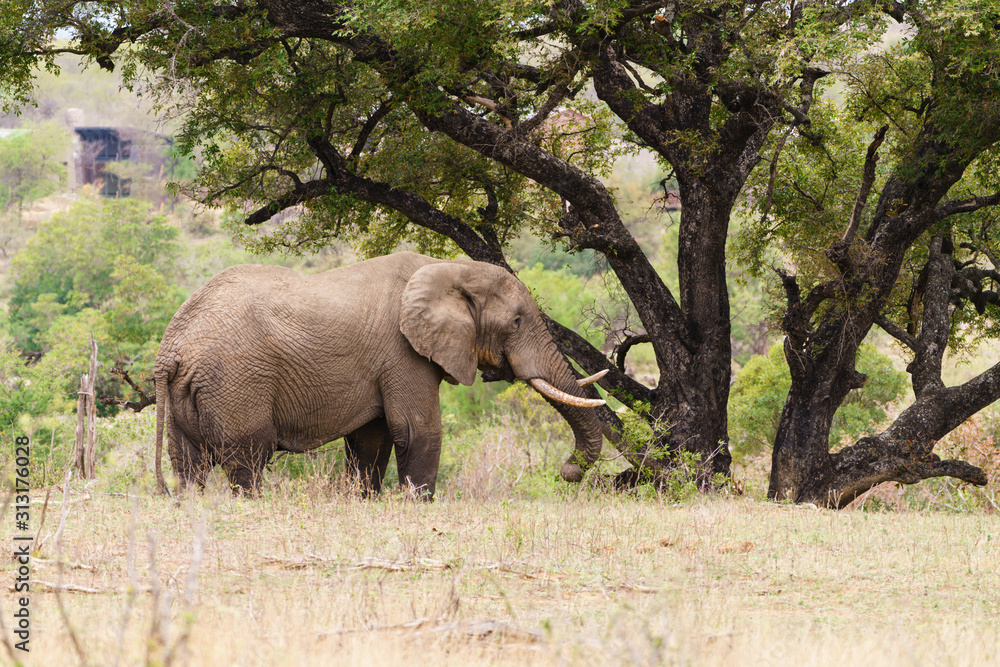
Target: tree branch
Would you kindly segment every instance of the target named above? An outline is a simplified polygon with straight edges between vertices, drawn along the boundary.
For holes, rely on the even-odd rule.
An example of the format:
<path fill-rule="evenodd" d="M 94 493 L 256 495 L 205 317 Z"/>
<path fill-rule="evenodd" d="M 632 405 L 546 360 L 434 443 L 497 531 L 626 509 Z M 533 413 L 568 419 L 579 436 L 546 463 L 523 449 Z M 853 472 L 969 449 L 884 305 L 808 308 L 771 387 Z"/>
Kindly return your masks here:
<path fill-rule="evenodd" d="M 650 337 L 646 334 L 640 334 L 642 335 L 628 336 L 613 350 L 612 356 L 616 361 L 618 367 L 624 374 L 625 370 L 627 354 L 634 345 L 638 344 L 651 342 Z"/>
<path fill-rule="evenodd" d="M 117 375 L 125 381 L 140 398 L 139 402 L 129 402 L 118 398 L 105 396 L 100 396 L 100 403 L 107 405 L 115 405 L 129 409 L 137 413 L 150 405 L 155 405 L 156 401 L 156 396 L 147 396 L 143 390 L 132 380 L 127 371 L 120 367 L 115 367 L 109 372 L 113 375 Z"/>
<path fill-rule="evenodd" d="M 918 399 L 928 392 L 945 387 L 941 377 L 943 357 L 947 347 L 950 330 L 950 311 L 949 306 L 951 287 L 955 272 L 951 255 L 942 251 L 943 240 L 941 236 L 935 236 L 931 240 L 927 265 L 927 276 L 923 296 L 923 310 L 914 358 L 907 367 L 915 395 Z"/>
<path fill-rule="evenodd" d="M 936 222 L 952 215 L 973 212 L 985 207 L 997 205 L 1000 201 L 1000 192 L 990 195 L 950 201 L 934 210 L 933 217 Z"/>
<path fill-rule="evenodd" d="M 246 225 L 255 226 L 266 222 L 279 213 L 287 209 L 323 196 L 330 193 L 334 183 L 328 177 L 307 182 L 299 185 L 248 215 L 244 221 Z"/>
<path fill-rule="evenodd" d="M 832 244 L 826 251 L 827 257 L 845 273 L 851 269 L 849 251 L 860 222 L 863 211 L 876 177 L 876 168 L 879 157 L 877 152 L 884 140 L 889 125 L 884 125 L 876 131 L 873 139 L 868 148 L 863 170 L 863 175 L 850 220 L 842 238 Z"/>
<path fill-rule="evenodd" d="M 903 484 L 914 484 L 926 479 L 938 477 L 952 477 L 979 486 L 987 485 L 987 474 L 980 468 L 962 460 L 942 460 L 935 455 L 930 455 L 927 460 L 916 460 L 905 448 L 885 445 L 869 438 L 865 439 L 832 455 L 834 462 L 834 471 L 830 479 L 830 488 L 837 489 L 838 493 L 836 497 L 820 499 L 809 495 L 803 498 L 830 507 L 843 508 L 860 495 L 881 483 L 891 481 Z"/>
<path fill-rule="evenodd" d="M 543 314 L 547 326 L 560 351 L 567 357 L 578 363 L 589 374 L 604 370 L 610 371 L 597 383 L 603 388 L 627 405 L 633 405 L 639 401 L 652 401 L 654 391 L 630 377 L 609 361 L 607 357 L 574 331 Z"/>
<path fill-rule="evenodd" d="M 884 314 L 880 314 L 875 320 L 876 324 L 892 337 L 906 345 L 910 349 L 916 351 L 918 346 L 917 339 L 912 336 L 900 327 L 889 320 Z"/>
<path fill-rule="evenodd" d="M 771 162 L 770 166 L 768 183 L 766 191 L 764 205 L 760 223 L 762 227 L 767 219 L 773 199 L 773 190 L 779 156 L 789 136 L 794 128 L 793 124 L 789 126 L 777 144 Z"/>
<path fill-rule="evenodd" d="M 985 485 L 988 480 L 982 469 L 961 460 L 941 460 L 933 451 L 936 442 L 956 428 L 972 415 L 1000 398 L 1000 362 L 983 373 L 959 386 L 934 388 L 925 392 L 884 431 L 878 435 L 863 438 L 854 445 L 831 455 L 833 470 L 830 476 L 814 480 L 811 491 L 806 488 L 802 501 L 841 507 L 878 483 L 889 481 L 911 484 L 933 477 L 949 476 L 977 485 Z M 840 494 L 837 498 L 819 497 L 822 489 L 837 489 Z"/>
<path fill-rule="evenodd" d="M 679 354 L 678 332 L 683 331 L 683 318 L 677 302 L 635 239 L 623 225 L 614 201 L 602 183 L 590 174 L 554 156 L 533 143 L 477 116 L 460 105 L 453 105 L 451 109 L 432 115 L 417 110 L 418 117 L 429 130 L 441 132 L 458 142 L 524 175 L 561 196 L 567 203 L 561 225 L 565 233 L 577 248 L 592 248 L 604 254 L 635 306 L 640 319 L 663 355 Z"/>
<path fill-rule="evenodd" d="M 391 112 L 393 105 L 391 96 L 390 99 L 381 101 L 379 106 L 365 122 L 362 127 L 350 155 L 352 159 L 359 157 L 364 149 L 372 132 L 374 131 L 378 124 L 383 119 Z"/>

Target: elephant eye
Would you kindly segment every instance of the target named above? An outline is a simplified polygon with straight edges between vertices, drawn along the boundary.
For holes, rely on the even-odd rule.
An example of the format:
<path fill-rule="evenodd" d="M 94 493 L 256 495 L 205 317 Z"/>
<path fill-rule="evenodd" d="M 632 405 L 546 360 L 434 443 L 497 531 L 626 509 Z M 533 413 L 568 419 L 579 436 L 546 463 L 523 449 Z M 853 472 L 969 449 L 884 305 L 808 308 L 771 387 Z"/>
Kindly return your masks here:
<path fill-rule="evenodd" d="M 515 330 L 519 328 L 521 321 L 521 317 L 517 316 L 514 321 L 514 328 Z"/>

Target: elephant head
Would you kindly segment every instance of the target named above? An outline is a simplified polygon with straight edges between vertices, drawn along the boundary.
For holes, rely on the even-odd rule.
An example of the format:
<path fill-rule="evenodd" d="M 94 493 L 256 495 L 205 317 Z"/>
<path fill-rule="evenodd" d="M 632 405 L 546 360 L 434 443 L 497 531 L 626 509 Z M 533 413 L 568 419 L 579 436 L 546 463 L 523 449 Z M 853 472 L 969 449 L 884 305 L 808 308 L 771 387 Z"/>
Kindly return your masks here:
<path fill-rule="evenodd" d="M 478 368 L 508 381 L 526 380 L 551 403 L 571 425 L 576 440 L 574 453 L 561 468 L 561 476 L 568 481 L 581 481 L 584 470 L 596 461 L 602 446 L 601 425 L 593 408 L 604 402 L 578 397 L 579 385 L 565 360 L 558 350 L 528 289 L 511 274 L 499 267 L 483 263 L 454 261 L 424 265 L 412 275 L 402 295 L 400 329 L 411 345 L 418 353 L 438 364 L 452 380 L 471 386 Z"/>

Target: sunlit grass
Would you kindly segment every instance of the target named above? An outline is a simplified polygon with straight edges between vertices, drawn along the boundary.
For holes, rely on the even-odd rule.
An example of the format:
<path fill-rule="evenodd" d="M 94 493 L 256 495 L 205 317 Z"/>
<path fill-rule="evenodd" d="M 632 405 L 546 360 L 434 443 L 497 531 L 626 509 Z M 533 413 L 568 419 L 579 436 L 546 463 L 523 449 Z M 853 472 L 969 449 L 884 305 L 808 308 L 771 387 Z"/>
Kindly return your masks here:
<path fill-rule="evenodd" d="M 155 661 L 175 647 L 176 664 L 205 664 L 272 665 L 397 663 L 414 657 L 449 664 L 476 662 L 624 664 L 843 664 L 878 659 L 885 664 L 991 664 L 1000 659 L 1000 525 L 995 514 L 825 511 L 724 496 L 705 497 L 680 505 L 656 499 L 612 496 L 578 486 L 539 500 L 446 498 L 432 504 L 411 503 L 395 492 L 364 502 L 340 484 L 323 480 L 266 491 L 259 500 L 234 498 L 220 486 L 175 500 L 144 495 L 105 495 L 71 482 L 60 573 L 53 539 L 47 539 L 33 567 L 35 580 L 68 583 L 91 592 L 62 592 L 71 625 L 90 664 L 113 664 L 120 649 L 126 665 Z M 60 619 L 54 593 L 35 583 L 32 665 L 69 665 L 78 662 L 66 624 Z M 154 590 L 171 599 L 161 635 L 152 631 Z M 193 589 L 187 589 L 198 527 L 204 525 L 204 550 Z M 55 493 L 41 539 L 55 531 L 60 507 Z M 130 590 L 136 592 L 133 611 L 121 630 Z M 177 646 L 187 623 L 191 636 Z M 12 595 L 6 595 L 4 614 L 10 613 Z M 150 575 L 154 552 L 157 576 Z"/>

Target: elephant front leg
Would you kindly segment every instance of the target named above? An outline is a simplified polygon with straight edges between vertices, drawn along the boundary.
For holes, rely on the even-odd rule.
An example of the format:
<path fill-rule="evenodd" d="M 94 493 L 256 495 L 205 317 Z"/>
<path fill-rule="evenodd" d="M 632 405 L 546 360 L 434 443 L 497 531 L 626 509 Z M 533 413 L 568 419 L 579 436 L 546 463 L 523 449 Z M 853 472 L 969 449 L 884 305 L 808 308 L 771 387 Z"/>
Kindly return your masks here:
<path fill-rule="evenodd" d="M 412 418 L 402 423 L 390 423 L 394 441 L 399 480 L 402 487 L 419 499 L 429 501 L 434 500 L 441 451 L 442 431 L 439 412 L 433 412 L 429 419 Z"/>
<path fill-rule="evenodd" d="M 441 450 L 442 434 L 438 433 L 422 433 L 404 443 L 397 442 L 395 447 L 399 479 L 402 487 L 419 500 L 433 501 L 435 493 Z"/>
<path fill-rule="evenodd" d="M 350 475 L 357 479 L 364 497 L 380 493 L 389 458 L 392 452 L 393 440 L 386 421 L 379 417 L 346 436 L 345 441 L 347 468 Z"/>
<path fill-rule="evenodd" d="M 421 359 L 407 368 L 400 368 L 401 376 L 384 391 L 385 416 L 394 442 L 400 485 L 421 500 L 431 501 L 434 497 L 441 451 L 442 429 L 438 389 L 444 373 L 440 368 Z"/>

